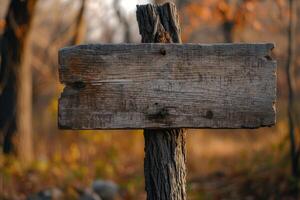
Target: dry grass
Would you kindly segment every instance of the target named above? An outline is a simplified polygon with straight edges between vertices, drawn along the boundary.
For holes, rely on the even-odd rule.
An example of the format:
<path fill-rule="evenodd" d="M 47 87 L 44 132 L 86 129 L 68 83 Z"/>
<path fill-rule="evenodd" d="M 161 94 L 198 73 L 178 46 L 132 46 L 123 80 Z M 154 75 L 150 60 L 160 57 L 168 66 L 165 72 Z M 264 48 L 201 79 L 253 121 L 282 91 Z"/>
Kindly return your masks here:
<path fill-rule="evenodd" d="M 1 157 L 0 167 L 1 171 L 1 193 L 3 199 L 24 199 L 27 195 L 46 188 L 57 187 L 63 190 L 65 198 L 72 199 L 76 198 L 75 188 L 84 188 L 97 178 L 114 180 L 122 187 L 124 199 L 145 199 L 143 173 L 143 138 L 142 131 L 114 131 L 104 132 L 87 131 L 78 133 L 60 132 L 47 137 L 36 137 L 36 155 L 37 159 L 33 165 L 26 169 L 15 157 Z M 280 120 L 274 128 L 265 128 L 254 130 L 189 130 L 188 139 L 188 185 L 189 199 L 242 199 L 246 198 L 253 199 L 273 199 L 292 198 L 293 190 L 295 183 L 290 175 L 289 166 L 287 129 L 285 120 Z"/>

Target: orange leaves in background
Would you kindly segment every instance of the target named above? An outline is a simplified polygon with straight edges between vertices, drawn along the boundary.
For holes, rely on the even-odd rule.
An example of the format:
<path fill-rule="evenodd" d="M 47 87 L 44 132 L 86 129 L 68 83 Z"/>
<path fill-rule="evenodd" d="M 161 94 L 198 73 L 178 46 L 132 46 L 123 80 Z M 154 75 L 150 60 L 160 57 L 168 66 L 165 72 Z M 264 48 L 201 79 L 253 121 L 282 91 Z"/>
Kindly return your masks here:
<path fill-rule="evenodd" d="M 183 8 L 181 12 L 185 14 L 180 15 L 186 17 L 180 20 L 183 22 L 184 22 L 184 30 L 182 34 L 182 37 L 183 41 L 187 41 L 190 36 L 191 33 L 199 26 L 201 22 L 205 22 L 210 21 L 208 20 L 212 18 L 211 8 L 210 10 L 208 6 L 204 6 L 198 2 L 191 2 L 193 3 L 189 3 L 184 7 Z"/>
<path fill-rule="evenodd" d="M 206 0 L 202 1 L 198 0 L 187 4 L 185 7 L 183 7 L 181 12 L 184 17 L 180 20 L 183 22 L 184 31 L 183 32 L 183 41 L 189 40 L 191 34 L 199 28 L 203 24 L 222 24 L 226 22 L 230 22 L 234 25 L 234 29 L 243 28 L 245 24 L 249 24 L 253 26 L 253 28 L 257 30 L 261 30 L 262 26 L 260 22 L 256 19 L 256 15 L 255 11 L 256 7 L 259 2 L 258 0 L 245 0 L 241 1 L 223 0 Z"/>
<path fill-rule="evenodd" d="M 0 19 L 0 33 L 3 32 L 5 25 L 5 20 L 4 19 Z"/>

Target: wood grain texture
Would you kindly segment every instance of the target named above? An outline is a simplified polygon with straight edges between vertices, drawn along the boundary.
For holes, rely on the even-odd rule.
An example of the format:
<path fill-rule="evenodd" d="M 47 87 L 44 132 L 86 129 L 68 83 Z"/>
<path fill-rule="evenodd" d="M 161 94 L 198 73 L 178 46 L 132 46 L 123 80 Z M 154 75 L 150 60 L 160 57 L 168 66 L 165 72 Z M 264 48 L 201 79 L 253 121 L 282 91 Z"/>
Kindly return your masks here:
<path fill-rule="evenodd" d="M 149 128 L 252 128 L 275 125 L 276 75 L 276 61 L 272 60 L 269 55 L 274 44 L 152 44 L 125 44 L 83 45 L 61 49 L 59 53 L 59 69 L 60 81 L 66 85 L 59 101 L 59 128 L 86 129 L 126 129 Z"/>

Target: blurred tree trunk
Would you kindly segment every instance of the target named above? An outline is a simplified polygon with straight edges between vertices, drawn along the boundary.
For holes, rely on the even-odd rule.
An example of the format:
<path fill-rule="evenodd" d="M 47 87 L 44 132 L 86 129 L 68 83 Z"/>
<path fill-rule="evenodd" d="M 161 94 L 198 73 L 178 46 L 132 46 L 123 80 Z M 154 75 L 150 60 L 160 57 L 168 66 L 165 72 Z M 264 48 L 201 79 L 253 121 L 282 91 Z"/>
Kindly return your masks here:
<path fill-rule="evenodd" d="M 235 23 L 233 20 L 229 20 L 224 18 L 224 20 L 222 26 L 224 38 L 224 42 L 227 43 L 232 43 L 233 41 L 233 31 Z"/>
<path fill-rule="evenodd" d="M 294 45 L 293 45 L 295 41 L 295 24 L 294 20 L 296 15 L 296 8 L 295 3 L 293 0 L 289 0 L 289 24 L 287 32 L 288 32 L 288 56 L 287 60 L 286 71 L 288 87 L 288 113 L 289 131 L 291 147 L 291 153 L 292 169 L 292 173 L 294 177 L 298 178 L 299 176 L 299 167 L 298 169 L 299 161 L 299 150 L 297 150 L 296 140 L 295 133 L 295 119 L 294 110 L 295 112 L 294 103 L 294 95 L 293 91 L 294 83 L 293 84 L 294 78 L 293 80 L 294 71 L 293 67 L 294 63 Z"/>
<path fill-rule="evenodd" d="M 114 0 L 113 4 L 114 8 L 115 11 L 120 23 L 123 25 L 124 31 L 124 38 L 123 42 L 127 43 L 131 43 L 132 39 L 131 41 L 131 36 L 130 25 L 128 21 L 124 15 L 123 15 L 119 4 L 120 2 L 120 0 Z"/>
<path fill-rule="evenodd" d="M 229 10 L 219 7 L 219 11 L 222 17 L 223 22 L 222 23 L 222 28 L 224 40 L 225 43 L 232 43 L 234 39 L 234 34 L 235 20 L 235 16 L 231 16 L 233 17 L 231 19 L 228 15 Z M 225 0 L 224 3 L 226 3 L 228 6 L 233 3 L 229 0 Z M 235 14 L 237 13 L 239 8 L 238 8 Z M 241 5 L 243 1 L 241 1 L 240 3 Z M 235 1 L 234 3 L 236 3 Z"/>
<path fill-rule="evenodd" d="M 222 0 L 224 1 L 220 1 L 220 3 L 218 7 L 218 11 L 220 12 L 222 19 L 222 28 L 224 40 L 225 43 L 230 43 L 234 42 L 234 30 L 237 23 L 237 21 L 242 20 L 241 18 L 245 18 L 246 12 L 243 8 L 248 1 L 246 0 L 237 0 L 239 1 L 231 0 Z M 234 9 L 231 7 L 235 7 L 235 10 L 233 14 L 231 14 L 231 9 Z M 252 1 L 255 2 L 255 0 Z"/>
<path fill-rule="evenodd" d="M 4 153 L 10 153 L 16 150 L 18 155 L 23 162 L 28 163 L 33 159 L 32 142 L 31 114 L 32 102 L 32 87 L 31 70 L 30 66 L 26 60 L 25 51 L 27 43 L 27 39 L 31 23 L 35 5 L 38 0 L 29 0 L 25 1 L 21 0 L 11 0 L 7 13 L 5 27 L 2 39 L 1 52 L 1 73 L 0 78 L 1 82 L 0 89 L 0 127 L 4 138 L 3 143 L 3 149 Z M 15 149 L 13 144 L 13 134 L 17 131 L 17 148 Z"/>
<path fill-rule="evenodd" d="M 84 42 L 86 30 L 86 24 L 84 16 L 85 7 L 86 2 L 85 0 L 81 0 L 81 6 L 75 22 L 74 35 L 71 41 L 72 46 L 73 45 L 77 45 L 81 43 L 82 43 L 83 40 Z"/>

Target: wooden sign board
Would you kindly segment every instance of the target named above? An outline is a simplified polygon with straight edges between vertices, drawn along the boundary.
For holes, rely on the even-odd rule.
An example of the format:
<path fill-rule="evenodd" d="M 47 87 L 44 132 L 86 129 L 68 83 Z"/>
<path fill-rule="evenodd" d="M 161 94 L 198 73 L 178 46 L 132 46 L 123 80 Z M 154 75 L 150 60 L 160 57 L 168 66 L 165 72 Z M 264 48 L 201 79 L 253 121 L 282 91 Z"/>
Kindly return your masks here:
<path fill-rule="evenodd" d="M 83 45 L 64 48 L 59 51 L 59 71 L 60 81 L 66 86 L 59 100 L 59 113 L 58 120 L 60 129 L 124 129 L 167 128 L 254 128 L 275 125 L 276 77 L 276 63 L 269 55 L 274 46 L 273 44 L 114 44 L 105 44 L 103 45 Z"/>

